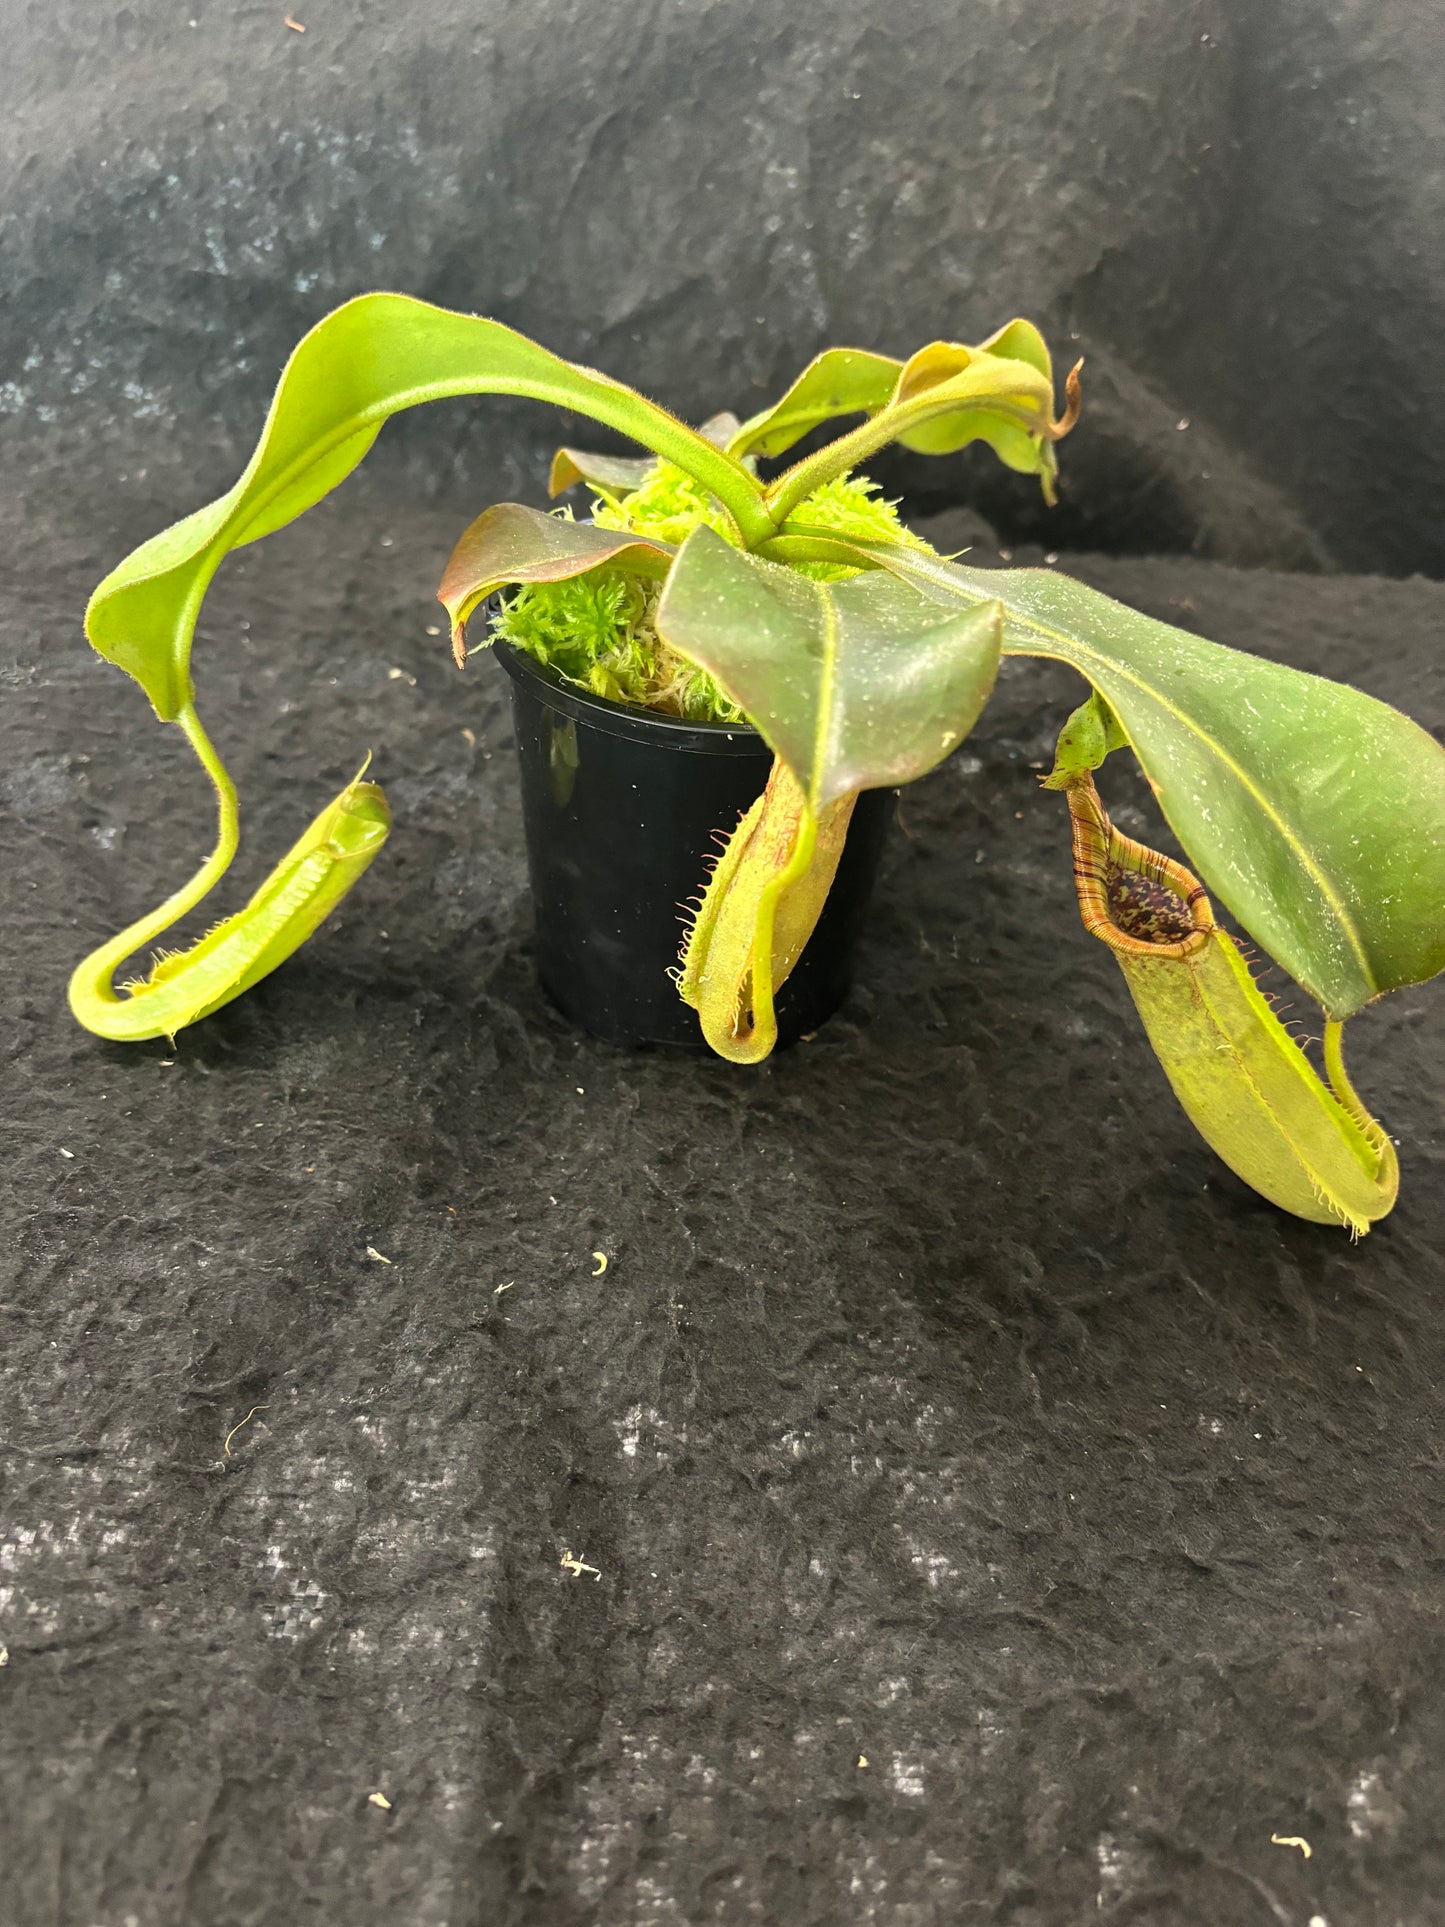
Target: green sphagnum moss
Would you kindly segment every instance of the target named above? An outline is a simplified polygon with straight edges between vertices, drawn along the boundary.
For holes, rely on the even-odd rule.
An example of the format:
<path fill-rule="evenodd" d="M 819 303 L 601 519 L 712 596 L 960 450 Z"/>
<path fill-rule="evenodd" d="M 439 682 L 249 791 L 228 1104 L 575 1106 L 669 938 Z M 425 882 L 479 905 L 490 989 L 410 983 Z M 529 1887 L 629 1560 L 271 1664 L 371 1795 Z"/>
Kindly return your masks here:
<path fill-rule="evenodd" d="M 656 633 L 654 619 L 660 586 L 605 567 L 564 581 L 518 587 L 503 600 L 491 621 L 492 634 L 524 650 L 594 695 L 695 721 L 737 723 L 747 720 L 710 675 L 670 648 Z M 677 545 L 704 522 L 729 541 L 736 540 L 726 515 L 696 481 L 663 460 L 639 488 L 625 495 L 594 494 L 592 518 L 599 526 L 641 534 Z M 929 550 L 929 546 L 900 523 L 896 504 L 880 497 L 877 484 L 861 475 L 831 480 L 808 497 L 795 516 L 815 527 Z M 798 571 L 819 580 L 837 580 L 858 572 L 840 564 L 801 564 Z"/>

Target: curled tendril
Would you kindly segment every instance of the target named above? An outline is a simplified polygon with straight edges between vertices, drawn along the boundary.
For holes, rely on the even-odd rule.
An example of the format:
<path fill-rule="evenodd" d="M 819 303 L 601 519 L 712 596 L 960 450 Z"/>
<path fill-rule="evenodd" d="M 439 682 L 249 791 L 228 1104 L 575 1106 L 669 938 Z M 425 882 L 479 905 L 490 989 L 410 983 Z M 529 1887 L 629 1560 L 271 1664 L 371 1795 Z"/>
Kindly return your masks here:
<path fill-rule="evenodd" d="M 1048 440 L 1056 442 L 1067 436 L 1077 424 L 1082 410 L 1082 387 L 1080 377 L 1085 358 L 1080 357 L 1069 371 L 1065 379 L 1065 410 L 1062 416 L 1052 422 L 1042 431 Z"/>

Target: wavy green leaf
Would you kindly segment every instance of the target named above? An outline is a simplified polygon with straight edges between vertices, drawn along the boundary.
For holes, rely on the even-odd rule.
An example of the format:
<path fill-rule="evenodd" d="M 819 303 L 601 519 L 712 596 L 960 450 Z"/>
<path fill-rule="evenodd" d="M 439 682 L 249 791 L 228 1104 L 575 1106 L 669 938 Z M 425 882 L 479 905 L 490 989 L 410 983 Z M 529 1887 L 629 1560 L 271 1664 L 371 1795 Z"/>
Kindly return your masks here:
<path fill-rule="evenodd" d="M 862 412 L 876 422 L 887 413 L 888 422 L 873 432 L 866 423 L 848 443 L 844 459 L 854 466 L 890 440 L 928 456 L 952 453 L 979 439 L 988 443 L 1008 467 L 1040 475 L 1051 497 L 1056 470 L 1051 441 L 1066 432 L 1072 418 L 1046 434 L 1053 396 L 1052 362 L 1045 340 L 1033 323 L 1016 318 L 976 347 L 936 341 L 905 361 L 859 349 L 829 349 L 813 360 L 777 404 L 746 422 L 730 445 L 731 453 L 781 454 L 816 427 L 841 416 Z M 781 518 L 820 482 L 841 471 L 825 449 L 816 456 L 806 476 L 770 499 L 783 505 Z M 972 366 L 979 372 L 954 395 L 936 395 L 942 407 L 924 406 L 927 393 L 964 374 Z M 1004 406 L 989 410 L 974 389 L 985 374 Z M 1005 377 L 996 364 L 1019 363 L 1024 386 Z"/>
<path fill-rule="evenodd" d="M 1262 947 L 1338 1021 L 1389 989 L 1428 979 L 1445 967 L 1445 753 L 1413 720 L 1360 691 L 1211 642 L 1123 606 L 1053 570 L 977 570 L 899 546 L 805 537 L 795 526 L 775 550 L 883 567 L 947 607 L 1002 603 L 1005 653 L 1051 657 L 1073 665 L 1101 692 L 1128 738 L 1171 826 L 1207 884 Z"/>
<path fill-rule="evenodd" d="M 851 791 L 909 782 L 941 761 L 971 729 L 992 690 L 999 660 L 999 612 L 984 605 L 962 616 L 943 613 L 931 596 L 876 572 L 833 583 L 821 583 L 733 548 L 704 526 L 689 536 L 677 555 L 657 612 L 657 629 L 669 644 L 708 669 L 797 776 L 815 813 Z"/>
<path fill-rule="evenodd" d="M 813 429 L 832 419 L 856 413 L 874 414 L 889 403 L 904 363 L 895 358 L 856 349 L 832 348 L 816 356 L 778 402 L 741 425 L 728 447 L 738 457 L 751 453 L 774 457 L 784 452 Z"/>
<path fill-rule="evenodd" d="M 437 595 L 450 617 L 453 648 L 459 664 L 465 659 L 464 631 L 468 616 L 497 589 L 513 584 L 562 581 L 606 564 L 619 565 L 639 575 L 659 579 L 666 574 L 674 552 L 670 546 L 647 537 L 602 528 L 517 504 L 500 504 L 486 510 L 462 534 L 450 557 Z"/>
<path fill-rule="evenodd" d="M 901 445 L 921 454 L 938 456 L 955 452 L 975 441 L 983 440 L 1006 465 L 1018 472 L 1039 474 L 1051 500 L 1057 467 L 1050 439 L 1015 417 L 975 404 L 933 417 L 898 437 Z M 980 354 L 1004 361 L 1017 361 L 1038 372 L 1053 390 L 1052 358 L 1042 335 L 1032 323 L 1016 318 L 975 348 L 960 348 L 957 344 L 935 343 L 917 352 L 902 369 L 892 402 L 896 404 L 919 397 L 966 367 Z M 1071 404 L 1077 399 L 1071 385 Z"/>
<path fill-rule="evenodd" d="M 82 1022 L 106 1035 L 135 1036 L 147 1020 L 190 1022 L 254 981 L 253 943 L 264 969 L 289 954 L 364 869 L 328 814 L 318 818 L 320 845 L 299 844 L 248 908 L 180 961 L 168 958 L 139 993 L 117 998 L 109 978 L 125 949 L 151 941 L 204 895 L 225 871 L 237 843 L 235 792 L 196 715 L 190 675 L 191 639 L 206 590 L 225 554 L 290 522 L 338 484 L 361 461 L 388 416 L 419 403 L 482 392 L 530 397 L 589 415 L 678 465 L 715 496 L 747 540 L 772 531 L 753 477 L 714 443 L 616 381 L 566 362 L 497 322 L 449 312 L 398 294 L 360 296 L 325 318 L 300 343 L 284 369 L 259 442 L 243 475 L 229 493 L 143 544 L 100 584 L 87 609 L 86 630 L 95 649 L 140 682 L 161 719 L 181 723 L 217 788 L 218 840 L 213 856 L 165 904 L 79 965 L 73 980 L 73 1009 Z M 384 800 L 374 786 L 363 786 L 365 812 L 346 807 L 335 820 L 349 835 L 361 823 L 372 853 L 384 832 Z"/>
<path fill-rule="evenodd" d="M 933 453 L 947 452 L 977 438 L 991 442 L 1009 464 L 1037 468 L 1051 487 L 1053 461 L 1050 443 L 1069 431 L 1074 418 L 1078 390 L 1071 386 L 1069 415 L 1055 423 L 1053 379 L 1030 361 L 951 343 L 935 343 L 918 352 L 901 369 L 894 398 L 862 424 L 791 467 L 771 484 L 763 498 L 774 525 L 780 528 L 811 492 L 837 475 L 850 472 L 887 444 L 900 441 Z M 933 425 L 935 446 L 924 432 Z"/>
<path fill-rule="evenodd" d="M 160 716 L 171 721 L 190 698 L 189 657 L 194 624 L 209 581 L 227 552 L 289 522 L 327 493 L 361 460 L 385 419 L 405 408 L 450 397 L 487 393 L 529 397 L 582 413 L 640 442 L 692 474 L 733 515 L 745 539 L 760 539 L 769 529 L 756 484 L 741 465 L 669 413 L 608 377 L 570 364 L 498 322 L 451 312 L 400 294 L 361 295 L 326 317 L 299 343 L 284 371 L 256 449 L 242 477 L 226 495 L 136 549 L 97 589 L 87 610 L 86 629 L 94 648 L 140 681 Z"/>

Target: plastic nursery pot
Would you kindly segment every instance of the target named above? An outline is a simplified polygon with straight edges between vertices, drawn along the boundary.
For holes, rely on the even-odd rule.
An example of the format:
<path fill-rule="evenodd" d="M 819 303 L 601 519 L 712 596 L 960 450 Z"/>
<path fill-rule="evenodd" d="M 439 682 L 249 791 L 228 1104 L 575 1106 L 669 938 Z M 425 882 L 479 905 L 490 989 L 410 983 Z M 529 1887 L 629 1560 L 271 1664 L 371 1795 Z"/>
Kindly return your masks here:
<path fill-rule="evenodd" d="M 688 722 L 591 696 L 511 645 L 498 641 L 493 650 L 509 675 L 522 782 L 524 822 L 536 916 L 538 970 L 543 987 L 562 1012 L 595 1037 L 618 1045 L 667 1044 L 705 1049 L 696 1014 L 680 1001 L 672 977 L 684 932 L 684 905 L 705 883 L 704 860 L 717 853 L 716 833 L 729 834 L 765 786 L 772 758 L 760 735 L 747 726 Z M 850 986 L 856 944 L 874 881 L 895 791 L 870 791 L 860 796 L 837 873 L 818 927 L 776 1001 L 780 1046 L 816 1029 L 838 1008 Z"/>

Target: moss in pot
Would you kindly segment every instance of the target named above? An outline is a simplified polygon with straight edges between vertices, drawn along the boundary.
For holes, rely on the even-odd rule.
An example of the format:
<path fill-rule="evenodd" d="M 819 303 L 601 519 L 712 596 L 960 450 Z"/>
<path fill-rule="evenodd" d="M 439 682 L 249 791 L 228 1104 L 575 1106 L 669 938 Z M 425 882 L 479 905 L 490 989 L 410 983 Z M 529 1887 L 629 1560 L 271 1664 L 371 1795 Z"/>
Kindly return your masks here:
<path fill-rule="evenodd" d="M 517 587 L 492 602 L 487 637 L 511 680 L 541 980 L 555 1004 L 589 1033 L 612 1043 L 706 1047 L 696 1016 L 677 993 L 679 940 L 698 908 L 699 854 L 720 846 L 765 789 L 772 757 L 765 742 L 712 676 L 670 647 L 655 629 L 660 583 L 603 566 L 584 575 Z M 895 794 L 879 788 L 860 795 L 816 929 L 776 994 L 774 1014 L 780 1046 L 816 1031 L 840 1005 L 852 981 L 854 955 Z M 592 523 L 678 545 L 695 528 L 721 520 L 707 496 L 681 471 L 659 462 L 636 487 L 593 483 Z M 866 539 L 916 542 L 866 478 L 845 478 L 824 486 L 813 513 Z M 825 562 L 806 566 L 820 580 L 838 580 L 860 571 Z M 725 438 L 741 425 L 731 416 L 715 418 L 703 432 Z M 470 545 L 466 535 L 458 546 L 457 576 L 465 583 Z"/>
<path fill-rule="evenodd" d="M 187 886 L 81 963 L 70 981 L 74 1015 L 101 1036 L 166 1037 L 228 1002 L 292 953 L 375 858 L 389 823 L 383 793 L 360 775 L 315 821 L 244 909 L 142 980 L 116 988 L 114 972 L 203 898 L 229 865 L 238 833 L 236 793 L 198 718 L 189 671 L 191 636 L 208 583 L 227 553 L 300 515 L 358 464 L 387 416 L 417 402 L 481 392 L 529 395 L 590 416 L 652 451 L 639 461 L 560 451 L 552 492 L 586 481 L 597 503 L 590 522 L 506 503 L 485 511 L 460 539 L 442 585 L 460 655 L 467 617 L 499 593 L 507 597 L 493 624 L 519 664 L 565 694 L 681 729 L 754 727 L 773 754 L 769 775 L 705 878 L 676 983 L 712 1048 L 740 1064 L 762 1060 L 778 1041 L 777 996 L 808 949 L 848 845 L 859 798 L 920 777 L 962 742 L 987 702 L 1002 653 L 1053 657 L 1079 670 L 1090 690 L 1064 729 L 1047 787 L 1064 793 L 1083 927 L 1111 948 L 1173 1090 L 1202 1134 L 1240 1176 L 1286 1211 L 1361 1233 L 1394 1204 L 1395 1151 L 1345 1075 L 1342 1023 L 1384 991 L 1431 977 L 1445 965 L 1445 753 L 1407 717 L 1357 691 L 1210 643 L 1118 605 L 1053 570 L 980 571 L 940 556 L 905 531 L 860 475 L 863 463 L 889 442 L 940 455 L 981 439 L 1052 494 L 1056 446 L 1078 414 L 1077 370 L 1059 415 L 1047 347 L 1031 324 L 1015 320 L 979 346 L 935 341 L 904 361 L 847 348 L 819 355 L 776 405 L 743 424 L 720 419 L 696 431 L 621 384 L 562 360 L 500 324 L 382 293 L 352 300 L 311 330 L 288 363 L 252 463 L 229 494 L 143 545 L 99 585 L 86 616 L 91 643 L 141 683 L 159 716 L 184 730 L 218 790 L 218 847 Z M 1114 830 L 1093 786 L 1099 764 L 1125 749 L 1135 756 L 1198 875 Z M 1323 1077 L 1274 1015 L 1213 909 L 1209 890 L 1323 1009 Z M 755 458 L 782 456 L 813 429 L 843 418 L 858 423 L 763 484 Z M 565 741 L 545 767 L 565 779 Z"/>

